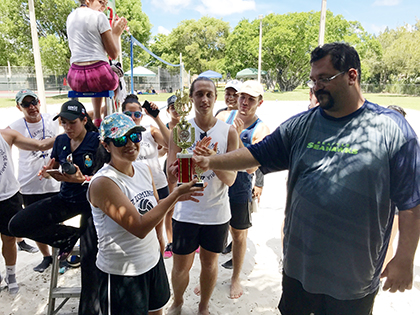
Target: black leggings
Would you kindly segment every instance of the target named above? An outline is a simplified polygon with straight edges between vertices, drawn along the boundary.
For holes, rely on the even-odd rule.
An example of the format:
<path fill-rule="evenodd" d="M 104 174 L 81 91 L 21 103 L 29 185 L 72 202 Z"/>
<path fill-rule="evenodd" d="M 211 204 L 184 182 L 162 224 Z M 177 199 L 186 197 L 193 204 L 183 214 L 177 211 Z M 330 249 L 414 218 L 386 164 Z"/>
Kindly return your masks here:
<path fill-rule="evenodd" d="M 91 216 L 91 208 L 87 201 L 76 203 L 67 202 L 60 194 L 43 199 L 30 205 L 15 215 L 9 222 L 9 230 L 15 237 L 25 237 L 41 243 L 47 244 L 53 247 L 63 249 L 71 243 L 76 241 L 85 230 L 87 225 L 87 218 Z M 59 224 L 79 214 L 81 214 L 80 228 Z"/>
<path fill-rule="evenodd" d="M 96 266 L 96 259 L 98 239 L 91 215 L 91 207 L 87 201 L 76 203 L 70 203 L 58 194 L 51 197 L 43 199 L 30 205 L 23 210 L 17 213 L 9 222 L 9 229 L 12 234 L 18 237 L 25 237 L 58 248 L 64 248 L 70 244 L 76 242 L 80 236 L 82 290 L 79 305 L 79 315 L 96 315 L 100 314 L 100 309 L 98 293 L 99 271 Z M 81 216 L 80 228 L 59 224 L 62 222 L 80 214 Z"/>

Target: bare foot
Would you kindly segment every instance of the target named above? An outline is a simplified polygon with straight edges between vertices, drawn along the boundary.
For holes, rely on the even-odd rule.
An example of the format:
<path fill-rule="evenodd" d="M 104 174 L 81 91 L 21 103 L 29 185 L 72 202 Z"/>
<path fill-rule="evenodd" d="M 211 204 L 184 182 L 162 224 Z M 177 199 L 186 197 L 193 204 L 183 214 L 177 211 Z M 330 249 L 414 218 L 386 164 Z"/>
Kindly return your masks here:
<path fill-rule="evenodd" d="M 208 310 L 208 305 L 204 307 L 200 306 L 200 305 L 199 303 L 198 315 L 210 315 L 209 308 Z"/>
<path fill-rule="evenodd" d="M 242 296 L 243 292 L 243 289 L 240 283 L 240 280 L 236 280 L 238 281 L 232 281 L 230 289 L 230 298 L 233 299 L 237 299 Z"/>
<path fill-rule="evenodd" d="M 181 304 L 177 306 L 176 307 L 173 303 L 167 311 L 166 310 L 166 315 L 179 315 L 181 314 L 182 304 Z"/>
<path fill-rule="evenodd" d="M 200 285 L 199 284 L 194 288 L 193 292 L 198 296 L 200 296 L 201 292 Z"/>

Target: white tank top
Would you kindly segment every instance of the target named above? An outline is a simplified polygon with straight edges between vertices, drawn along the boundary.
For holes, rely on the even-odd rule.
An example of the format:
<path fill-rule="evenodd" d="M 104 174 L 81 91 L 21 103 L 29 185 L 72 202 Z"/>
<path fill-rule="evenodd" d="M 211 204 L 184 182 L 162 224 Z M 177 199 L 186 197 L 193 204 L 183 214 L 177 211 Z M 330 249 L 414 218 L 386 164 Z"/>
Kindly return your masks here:
<path fill-rule="evenodd" d="M 11 151 L 9 144 L 4 139 L 0 132 L 0 202 L 8 199 L 15 195 L 19 190 L 19 183 L 16 178 L 14 174 L 14 168 Z"/>
<path fill-rule="evenodd" d="M 223 224 L 229 221 L 231 217 L 228 195 L 228 186 L 221 181 L 212 170 L 210 170 L 202 174 L 203 181 L 208 183 L 203 196 L 196 197 L 200 202 L 185 201 L 176 203 L 173 218 L 178 221 L 199 224 L 214 225 Z M 215 143 L 218 142 L 217 150 L 217 154 L 221 154 L 226 153 L 228 141 L 228 135 L 230 126 L 221 120 L 217 120 L 216 124 L 207 132 L 207 136 L 212 137 L 210 147 L 213 148 Z M 191 154 L 200 138 L 200 134 L 205 132 L 198 127 L 193 118 L 189 121 L 195 129 L 195 139 L 194 144 L 186 150 Z"/>
<path fill-rule="evenodd" d="M 146 164 L 150 167 L 156 188 L 156 189 L 160 189 L 165 187 L 168 185 L 166 176 L 163 171 L 160 165 L 158 157 L 158 145 L 155 141 L 151 133 L 150 126 L 142 134 L 142 140 L 140 144 L 140 152 L 136 161 L 137 162 L 139 161 Z"/>
<path fill-rule="evenodd" d="M 18 180 L 20 184 L 20 190 L 22 194 L 41 194 L 54 192 L 58 192 L 60 189 L 60 182 L 53 179 L 45 179 L 39 180 L 37 174 L 45 164 L 49 162 L 52 149 L 44 151 L 31 151 L 19 149 L 18 176 Z M 47 113 L 42 115 L 43 119 L 36 123 L 28 123 L 22 118 L 12 123 L 9 127 L 17 131 L 27 138 L 31 138 L 41 140 L 45 138 L 50 138 L 56 136 L 59 132 L 59 125 L 58 120 L 52 121 L 53 115 Z"/>
<path fill-rule="evenodd" d="M 138 238 L 119 225 L 100 209 L 91 205 L 93 220 L 95 225 L 98 237 L 98 251 L 96 265 L 103 272 L 116 275 L 131 276 L 135 276 L 140 275 L 150 270 L 158 263 L 160 256 L 160 249 L 156 233 L 154 229 L 143 239 Z M 91 184 L 97 177 L 106 177 L 115 182 L 124 194 L 129 198 L 131 202 L 142 215 L 158 205 L 153 193 L 152 178 L 148 166 L 141 163 L 133 163 L 134 171 L 133 178 L 120 172 L 108 164 L 101 168 L 92 179 Z M 87 195 L 89 201 L 89 189 Z"/>

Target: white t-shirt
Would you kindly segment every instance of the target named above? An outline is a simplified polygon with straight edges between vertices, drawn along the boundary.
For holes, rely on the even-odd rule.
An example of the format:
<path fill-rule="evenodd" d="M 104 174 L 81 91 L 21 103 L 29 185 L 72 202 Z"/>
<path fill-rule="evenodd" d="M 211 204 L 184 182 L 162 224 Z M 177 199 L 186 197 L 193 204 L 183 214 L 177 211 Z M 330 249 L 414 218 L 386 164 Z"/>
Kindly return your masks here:
<path fill-rule="evenodd" d="M 0 133 L 0 201 L 6 200 L 15 195 L 19 190 L 19 183 L 15 177 L 14 172 L 14 168 L 11 151 L 9 144 L 5 140 Z"/>
<path fill-rule="evenodd" d="M 69 14 L 66 24 L 69 46 L 71 53 L 70 63 L 92 61 L 97 60 L 108 61 L 106 51 L 102 41 L 101 34 L 111 29 L 109 22 L 106 16 L 103 12 L 96 11 L 86 7 L 80 7 Z"/>
<path fill-rule="evenodd" d="M 158 145 L 155 141 L 151 133 L 150 126 L 148 126 L 145 132 L 142 132 L 142 140 L 140 144 L 140 152 L 136 161 L 136 163 L 139 161 L 146 164 L 150 167 L 155 185 L 157 190 L 168 186 L 167 180 L 165 175 L 159 162 L 158 155 Z"/>
<path fill-rule="evenodd" d="M 33 194 L 41 194 L 54 192 L 58 192 L 60 188 L 60 182 L 53 179 L 45 179 L 39 180 L 37 173 L 49 162 L 52 149 L 44 151 L 31 151 L 19 149 L 18 176 L 18 180 L 20 184 L 20 189 L 21 193 L 26 195 Z M 26 122 L 24 118 L 14 121 L 9 127 L 12 129 L 17 131 L 26 137 L 40 140 L 55 137 L 59 132 L 59 125 L 58 120 L 53 121 L 53 115 L 45 113 L 40 121 L 36 123 L 32 123 Z"/>
<path fill-rule="evenodd" d="M 204 189 L 204 195 L 196 197 L 199 201 L 198 203 L 191 201 L 178 202 L 175 207 L 173 218 L 178 221 L 199 224 L 215 225 L 227 223 L 231 217 L 228 195 L 228 186 L 221 181 L 211 169 L 201 175 L 204 182 L 208 182 L 208 186 Z M 230 125 L 218 119 L 217 122 L 207 133 L 207 137 L 211 137 L 211 143 L 209 147 L 213 148 L 216 142 L 218 142 L 217 150 L 217 154 L 221 154 L 226 153 L 228 141 L 228 136 Z M 186 150 L 191 154 L 200 138 L 200 134 L 205 132 L 198 127 L 193 118 L 189 121 L 195 129 L 195 139 L 194 144 Z"/>
<path fill-rule="evenodd" d="M 158 263 L 160 256 L 160 248 L 155 230 L 152 230 L 145 238 L 141 239 L 127 231 L 108 216 L 100 209 L 91 205 L 93 220 L 95 225 L 98 237 L 98 251 L 96 265 L 103 272 L 116 275 L 131 276 L 135 276 L 140 275 L 150 270 Z M 144 214 L 157 205 L 157 201 L 153 193 L 152 178 L 148 166 L 142 163 L 133 163 L 134 171 L 133 178 L 118 171 L 110 165 L 106 165 L 99 170 L 92 179 L 91 184 L 97 177 L 107 177 L 117 184 L 121 190 L 138 210 L 140 214 Z M 89 201 L 89 189 L 87 195 Z"/>

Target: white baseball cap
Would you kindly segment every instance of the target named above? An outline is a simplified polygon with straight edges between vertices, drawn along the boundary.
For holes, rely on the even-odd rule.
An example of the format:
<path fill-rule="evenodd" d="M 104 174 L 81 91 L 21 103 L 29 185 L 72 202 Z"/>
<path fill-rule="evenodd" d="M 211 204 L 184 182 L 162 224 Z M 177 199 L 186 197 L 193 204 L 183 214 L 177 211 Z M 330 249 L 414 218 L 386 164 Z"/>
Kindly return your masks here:
<path fill-rule="evenodd" d="M 243 93 L 248 94 L 254 97 L 263 96 L 264 94 L 264 90 L 262 86 L 258 81 L 254 80 L 249 80 L 245 82 L 244 82 L 241 87 L 237 94 L 239 94 Z"/>
<path fill-rule="evenodd" d="M 225 90 L 228 88 L 232 88 L 238 92 L 240 89 L 242 84 L 243 83 L 238 80 L 231 80 L 226 83 Z"/>

